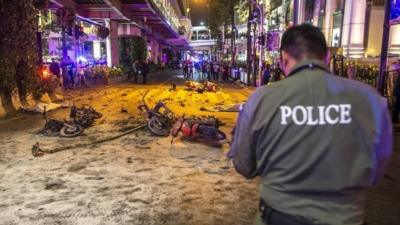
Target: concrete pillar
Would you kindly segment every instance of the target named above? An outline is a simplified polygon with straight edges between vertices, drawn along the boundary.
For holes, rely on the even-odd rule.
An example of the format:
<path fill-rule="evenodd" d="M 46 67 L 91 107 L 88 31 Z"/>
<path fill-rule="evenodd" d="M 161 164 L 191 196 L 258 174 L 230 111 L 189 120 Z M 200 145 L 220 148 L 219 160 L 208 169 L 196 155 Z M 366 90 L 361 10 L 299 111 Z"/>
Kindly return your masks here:
<path fill-rule="evenodd" d="M 319 24 L 319 20 L 320 16 L 321 6 L 322 0 L 315 0 L 314 8 L 313 19 L 313 24 L 314 26 L 318 26 Z"/>
<path fill-rule="evenodd" d="M 333 13 L 335 9 L 336 1 L 337 0 L 326 0 L 325 11 L 324 22 L 323 27 L 323 31 L 328 44 L 329 46 L 331 42 L 331 38 L 333 23 Z M 349 2 L 353 2 L 351 1 L 346 1 Z"/>
<path fill-rule="evenodd" d="M 119 66 L 119 55 L 118 36 L 118 22 L 114 20 L 111 20 L 107 19 L 106 22 L 106 27 L 110 30 L 110 34 L 106 40 L 107 61 L 107 64 L 109 67 L 114 66 Z"/>
<path fill-rule="evenodd" d="M 155 63 L 157 64 L 158 62 L 158 60 L 160 56 L 160 50 L 159 46 L 160 47 L 157 41 L 153 39 L 151 42 L 151 60 Z"/>
<path fill-rule="evenodd" d="M 342 45 L 344 49 L 344 54 L 347 56 L 356 58 L 357 57 L 363 57 L 365 53 L 364 42 L 365 24 L 365 20 L 367 4 L 366 0 L 359 0 L 357 1 L 346 1 L 344 16 L 342 38 Z"/>
<path fill-rule="evenodd" d="M 107 62 L 107 66 L 111 67 L 112 65 L 112 57 L 111 44 L 111 40 L 110 35 L 111 37 L 111 31 L 110 34 L 107 38 L 106 41 L 106 50 Z M 108 29 L 110 29 L 111 28 L 110 24 L 110 20 L 109 19 L 105 19 L 105 24 Z"/>
<path fill-rule="evenodd" d="M 297 4 L 298 9 L 297 18 L 298 16 L 297 20 L 298 24 L 301 24 L 305 22 L 305 12 L 306 0 L 298 0 L 298 6 Z"/>
<path fill-rule="evenodd" d="M 110 23 L 110 28 L 111 26 L 110 33 L 111 45 L 112 61 L 112 65 L 115 66 L 119 66 L 119 52 L 118 33 L 118 22 L 114 20 L 111 20 Z"/>

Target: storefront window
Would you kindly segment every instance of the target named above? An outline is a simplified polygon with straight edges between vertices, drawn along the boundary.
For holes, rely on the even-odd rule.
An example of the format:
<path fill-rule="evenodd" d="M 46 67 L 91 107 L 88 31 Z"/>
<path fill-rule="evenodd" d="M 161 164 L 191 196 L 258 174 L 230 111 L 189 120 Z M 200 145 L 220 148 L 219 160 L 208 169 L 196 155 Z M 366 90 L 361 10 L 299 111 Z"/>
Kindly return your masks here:
<path fill-rule="evenodd" d="M 343 17 L 342 11 L 338 11 L 333 14 L 333 26 L 331 42 L 331 46 L 336 47 L 338 47 L 340 44 L 341 29 L 342 15 Z"/>

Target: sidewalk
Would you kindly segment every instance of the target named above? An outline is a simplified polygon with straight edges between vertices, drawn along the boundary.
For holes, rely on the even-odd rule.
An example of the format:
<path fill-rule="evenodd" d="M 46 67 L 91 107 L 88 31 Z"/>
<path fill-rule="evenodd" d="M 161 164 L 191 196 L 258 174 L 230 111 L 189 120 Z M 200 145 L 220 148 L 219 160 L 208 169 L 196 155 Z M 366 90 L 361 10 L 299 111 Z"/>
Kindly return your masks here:
<path fill-rule="evenodd" d="M 374 187 L 369 190 L 367 195 L 366 210 L 366 216 L 368 225 L 400 225 L 400 127 L 398 123 L 395 127 L 396 127 L 397 131 L 394 131 L 394 148 L 393 153 L 390 164 L 386 172 L 384 177 L 377 186 Z"/>

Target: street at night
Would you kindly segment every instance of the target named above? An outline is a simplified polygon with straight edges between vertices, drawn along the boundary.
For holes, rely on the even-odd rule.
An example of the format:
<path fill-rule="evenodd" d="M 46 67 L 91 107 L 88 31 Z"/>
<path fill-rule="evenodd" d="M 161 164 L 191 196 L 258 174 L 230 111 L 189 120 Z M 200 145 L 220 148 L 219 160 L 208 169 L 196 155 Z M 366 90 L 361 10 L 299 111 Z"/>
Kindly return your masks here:
<path fill-rule="evenodd" d="M 400 0 L 28 0 L 20 1 L 0 0 L 0 225 L 304 225 L 400 225 Z"/>
<path fill-rule="evenodd" d="M 171 145 L 171 137 L 159 138 L 152 135 L 145 129 L 113 141 L 101 144 L 67 150 L 34 158 L 31 153 L 31 147 L 38 141 L 43 149 L 51 149 L 63 146 L 89 142 L 117 134 L 124 128 L 133 126 L 136 120 L 141 118 L 137 106 L 146 90 L 151 90 L 147 102 L 152 104 L 161 99 L 167 99 L 168 107 L 182 114 L 195 115 L 213 115 L 227 123 L 221 128 L 228 134 L 234 125 L 237 114 L 229 112 L 203 112 L 199 105 L 211 108 L 238 103 L 246 99 L 250 89 L 243 89 L 232 83 L 224 84 L 221 92 L 200 94 L 185 90 L 184 81 L 179 76 L 179 72 L 175 71 L 150 77 L 150 84 L 146 86 L 116 83 L 106 87 L 102 86 L 80 91 L 72 91 L 67 95 L 76 104 L 90 104 L 103 113 L 103 117 L 93 127 L 86 130 L 84 135 L 76 139 L 62 139 L 55 137 L 44 137 L 34 133 L 42 127 L 44 122 L 40 115 L 23 115 L 18 118 L 0 121 L 1 134 L 1 167 L 0 208 L 1 224 L 200 224 L 252 224 L 258 204 L 258 180 L 247 180 L 237 175 L 225 155 L 227 151 L 228 145 L 218 148 L 188 141 L 176 140 Z M 399 200 L 399 151 L 400 133 L 397 133 L 395 156 L 385 178 L 381 184 L 369 192 L 367 203 L 367 217 L 370 225 L 397 225 L 400 220 L 398 204 Z M 63 109 L 48 114 L 53 118 L 63 118 L 68 116 L 69 110 Z M 168 91 L 172 83 L 178 84 L 176 91 Z M 121 107 L 126 108 L 128 113 L 121 113 Z"/>

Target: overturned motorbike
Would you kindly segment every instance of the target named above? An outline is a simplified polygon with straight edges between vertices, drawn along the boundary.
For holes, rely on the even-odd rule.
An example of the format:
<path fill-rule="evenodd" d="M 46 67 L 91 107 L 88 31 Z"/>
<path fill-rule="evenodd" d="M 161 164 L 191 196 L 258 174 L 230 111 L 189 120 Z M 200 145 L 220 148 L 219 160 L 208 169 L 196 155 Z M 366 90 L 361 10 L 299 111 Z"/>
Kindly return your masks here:
<path fill-rule="evenodd" d="M 81 108 L 76 108 L 76 106 L 72 106 L 70 112 L 70 120 L 62 120 L 48 119 L 47 117 L 46 108 L 44 109 L 43 116 L 46 122 L 44 126 L 38 133 L 47 136 L 57 136 L 67 138 L 77 137 L 83 133 L 85 128 L 87 128 L 92 125 L 93 125 L 94 121 L 102 116 L 102 114 L 96 111 L 91 107 L 82 106 Z"/>
<path fill-rule="evenodd" d="M 173 142 L 173 138 L 178 136 L 181 133 L 183 137 L 189 139 L 214 145 L 220 145 L 226 142 L 226 134 L 219 130 L 219 126 L 224 124 L 219 120 L 214 117 L 201 118 L 197 117 L 185 118 L 184 116 L 178 119 L 173 126 L 171 130 L 171 134 L 172 138 L 171 143 Z"/>
<path fill-rule="evenodd" d="M 147 126 L 151 133 L 157 136 L 168 136 L 170 132 L 170 130 L 175 120 L 175 114 L 168 108 L 164 102 L 160 100 L 156 104 L 152 109 L 146 104 L 145 99 L 148 93 L 148 91 L 147 91 L 142 98 L 142 104 L 138 107 L 140 111 L 145 112 L 147 115 L 148 120 L 147 125 Z"/>

